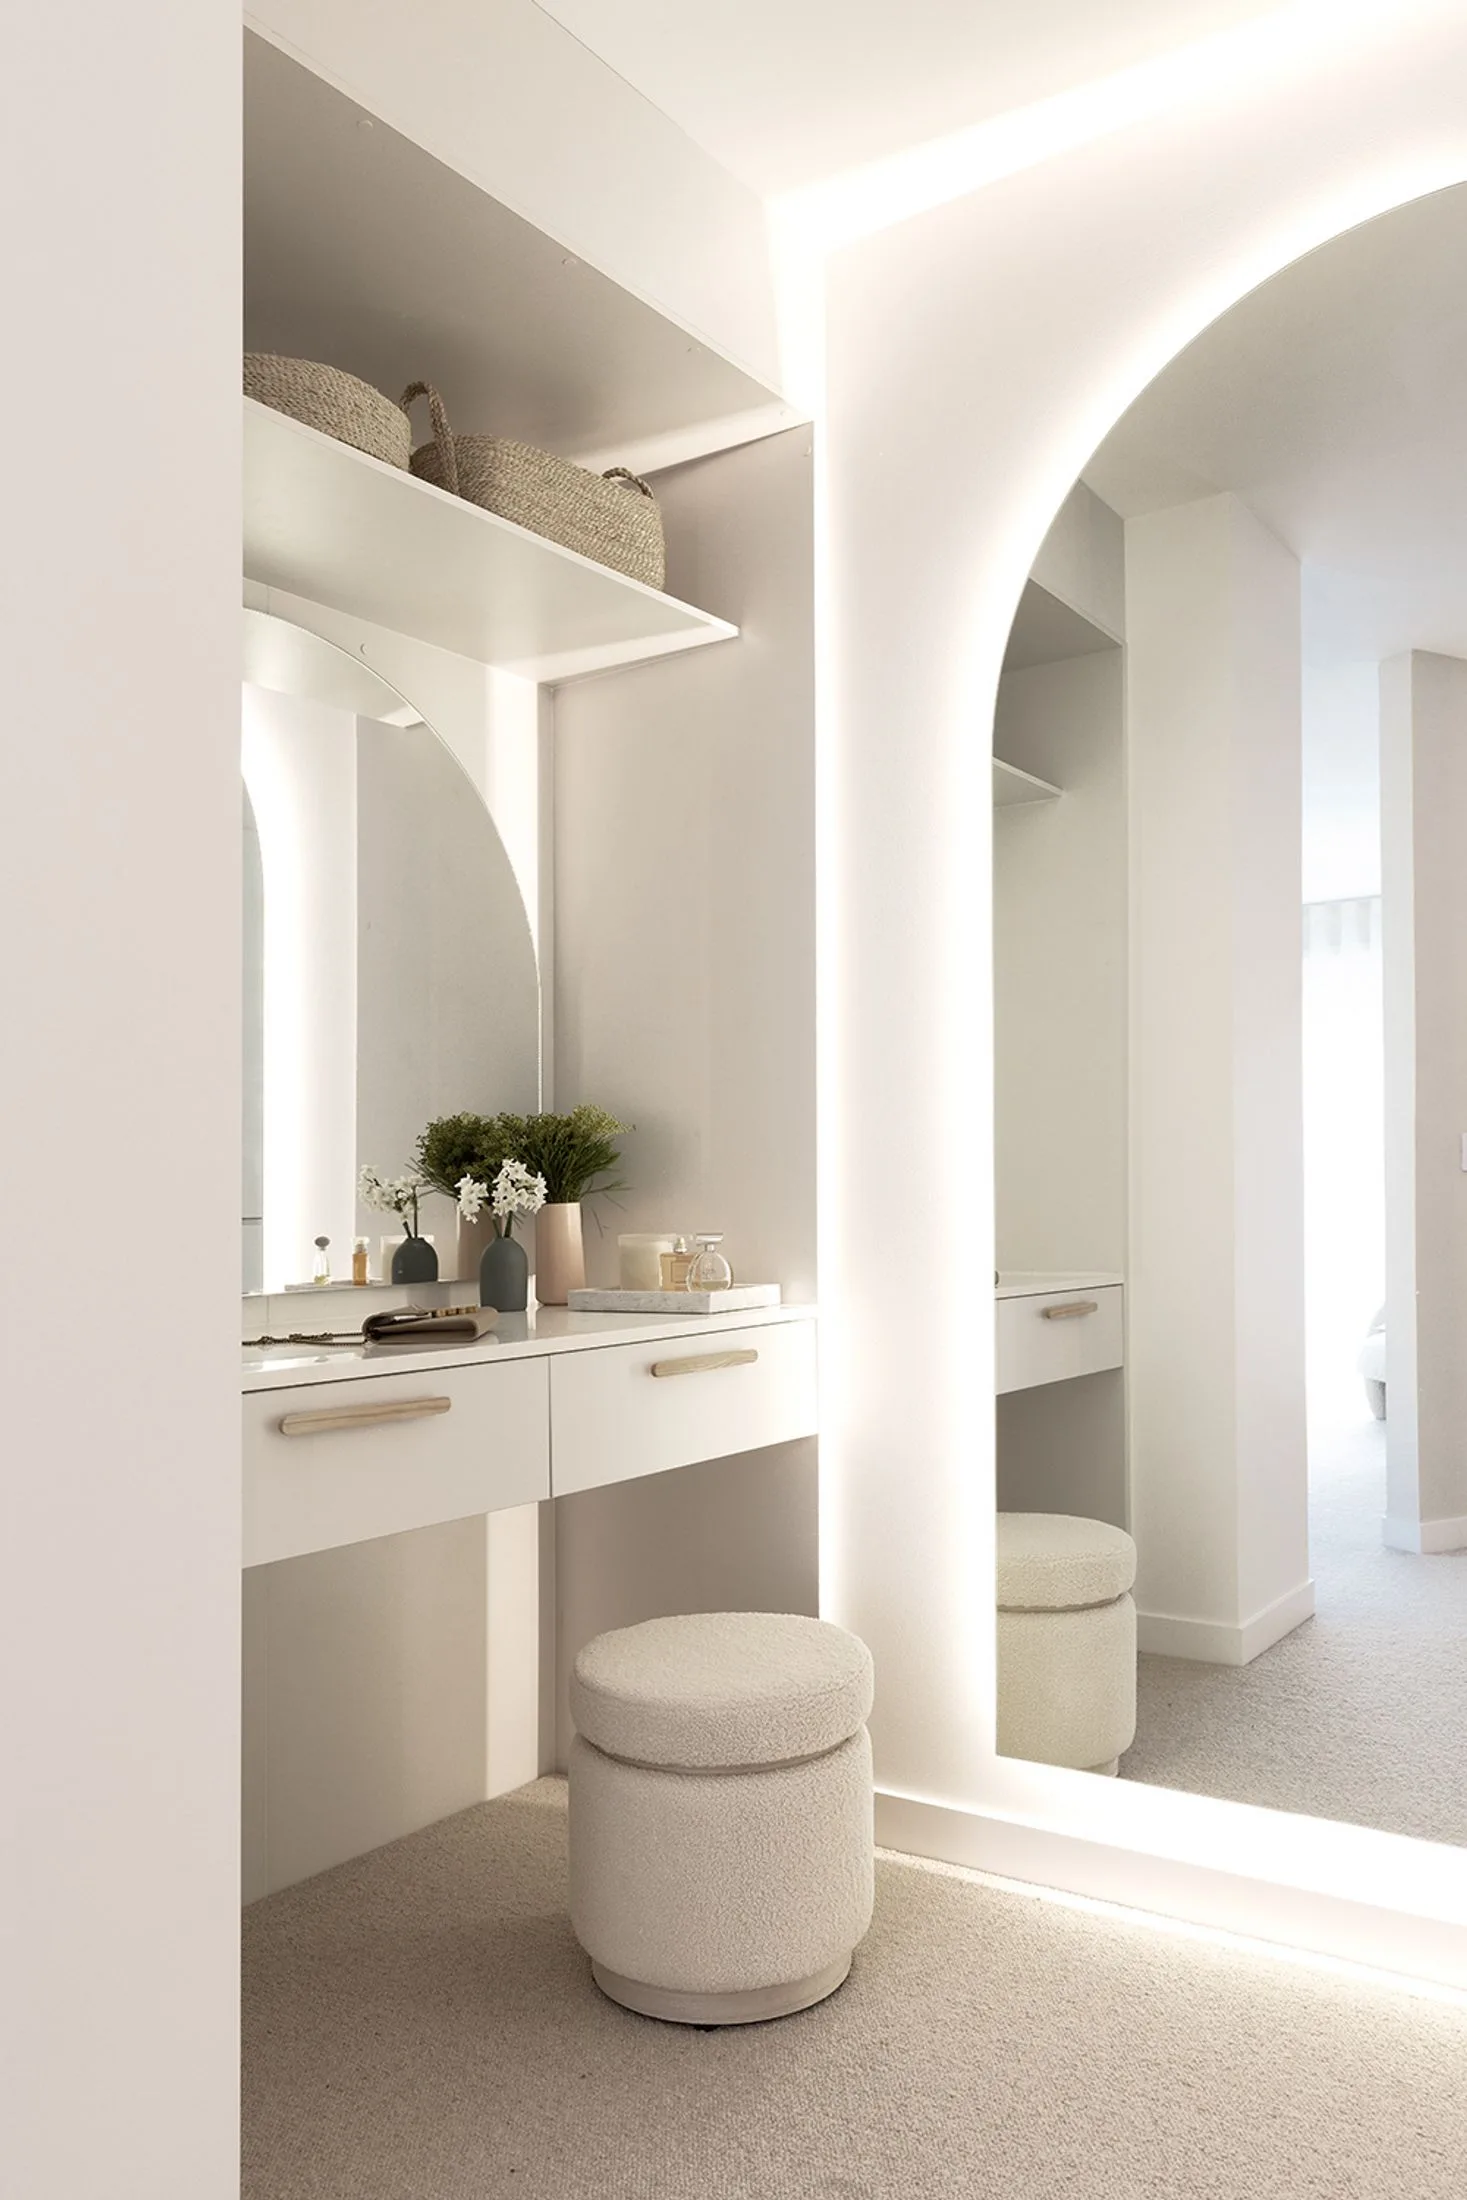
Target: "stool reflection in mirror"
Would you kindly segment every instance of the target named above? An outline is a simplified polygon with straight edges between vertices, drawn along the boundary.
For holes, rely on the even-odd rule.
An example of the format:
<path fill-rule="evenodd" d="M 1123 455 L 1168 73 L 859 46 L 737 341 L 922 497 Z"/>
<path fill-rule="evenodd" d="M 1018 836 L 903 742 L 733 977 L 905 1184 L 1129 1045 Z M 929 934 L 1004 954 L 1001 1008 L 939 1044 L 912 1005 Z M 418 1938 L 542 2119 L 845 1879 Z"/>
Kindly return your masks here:
<path fill-rule="evenodd" d="M 1136 1573 L 1136 1546 L 1128 1533 L 1106 1523 L 1060 1514 L 999 1513 L 997 1523 L 997 1746 L 1001 1755 L 1112 1775 L 1136 1736 L 1137 1614 L 1130 1592 Z"/>

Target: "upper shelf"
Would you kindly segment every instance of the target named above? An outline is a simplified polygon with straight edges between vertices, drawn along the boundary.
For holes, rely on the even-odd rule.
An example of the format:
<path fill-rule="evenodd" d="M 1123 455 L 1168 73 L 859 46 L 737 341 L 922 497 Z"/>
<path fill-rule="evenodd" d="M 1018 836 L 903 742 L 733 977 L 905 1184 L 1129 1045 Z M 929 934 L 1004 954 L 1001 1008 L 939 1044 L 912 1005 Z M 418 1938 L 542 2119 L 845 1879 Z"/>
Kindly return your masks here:
<path fill-rule="evenodd" d="M 1012 625 L 1003 662 L 1003 671 L 1012 672 L 1119 648 L 1120 639 L 1031 579 L 1025 585 Z"/>
<path fill-rule="evenodd" d="M 244 569 L 246 577 L 530 679 L 557 682 L 733 637 L 737 627 L 574 553 L 246 398 L 244 405 Z"/>
<path fill-rule="evenodd" d="M 992 790 L 994 807 L 1001 808 L 1050 801 L 1058 798 L 1062 791 L 1059 787 L 994 757 L 992 761 Z"/>
<path fill-rule="evenodd" d="M 799 418 L 780 395 L 317 75 L 255 32 L 244 40 L 244 312 L 246 348 L 328 361 L 393 396 L 422 378 L 440 387 L 457 430 L 515 438 L 597 466 L 626 463 L 638 472 L 764 435 Z M 484 86 L 485 128 L 492 129 L 494 100 L 514 98 L 513 85 Z M 575 117 L 545 117 L 545 127 L 574 135 Z M 407 13 L 402 36 L 424 36 Z"/>

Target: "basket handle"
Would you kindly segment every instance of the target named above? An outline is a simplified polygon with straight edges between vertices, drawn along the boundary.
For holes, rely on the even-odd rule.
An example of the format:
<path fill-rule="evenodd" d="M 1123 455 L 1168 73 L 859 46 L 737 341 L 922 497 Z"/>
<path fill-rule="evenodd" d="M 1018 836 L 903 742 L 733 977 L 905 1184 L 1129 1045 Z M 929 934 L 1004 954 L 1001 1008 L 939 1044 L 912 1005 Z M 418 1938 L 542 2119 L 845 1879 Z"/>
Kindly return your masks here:
<path fill-rule="evenodd" d="M 655 503 L 655 493 L 649 483 L 626 468 L 620 466 L 605 470 L 602 479 L 623 481 L 647 498 Z"/>
<path fill-rule="evenodd" d="M 445 487 L 453 494 L 459 494 L 459 488 L 454 439 L 442 398 L 433 385 L 418 380 L 407 387 L 399 400 L 400 409 L 407 413 L 413 401 L 419 396 L 428 396 L 433 436 L 442 469 Z"/>

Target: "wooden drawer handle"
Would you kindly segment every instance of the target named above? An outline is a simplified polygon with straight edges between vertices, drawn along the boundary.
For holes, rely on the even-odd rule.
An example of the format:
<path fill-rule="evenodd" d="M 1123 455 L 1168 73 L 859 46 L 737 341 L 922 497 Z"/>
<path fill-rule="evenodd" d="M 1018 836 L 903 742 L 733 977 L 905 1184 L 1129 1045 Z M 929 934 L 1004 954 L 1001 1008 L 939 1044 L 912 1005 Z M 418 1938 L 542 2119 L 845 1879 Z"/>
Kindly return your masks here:
<path fill-rule="evenodd" d="M 691 1374 L 715 1371 L 757 1363 L 759 1355 L 756 1349 L 739 1349 L 716 1353 L 653 1362 L 650 1371 L 652 1377 L 661 1379 Z"/>
<path fill-rule="evenodd" d="M 1077 1301 L 1045 1306 L 1040 1311 L 1043 1319 L 1050 1321 L 1081 1318 L 1093 1314 L 1099 1310 L 1097 1301 Z"/>
<path fill-rule="evenodd" d="M 440 1416 L 451 1411 L 452 1399 L 440 1396 L 341 1407 L 285 1414 L 277 1425 L 285 1437 L 299 1437 Z"/>

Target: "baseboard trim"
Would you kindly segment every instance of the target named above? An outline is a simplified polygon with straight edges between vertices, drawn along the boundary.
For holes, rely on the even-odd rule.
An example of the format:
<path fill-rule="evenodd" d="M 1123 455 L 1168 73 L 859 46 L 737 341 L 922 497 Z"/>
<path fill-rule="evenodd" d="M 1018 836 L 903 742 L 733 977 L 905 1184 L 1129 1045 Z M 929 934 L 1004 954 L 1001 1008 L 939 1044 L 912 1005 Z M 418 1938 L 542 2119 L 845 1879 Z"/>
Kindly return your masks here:
<path fill-rule="evenodd" d="M 1426 1916 L 1304 1886 L 1228 1871 L 1215 1866 L 1063 1833 L 1025 1819 L 984 1814 L 879 1791 L 876 1798 L 877 1843 L 902 1855 L 965 1867 L 1034 1890 L 1100 1902 L 1174 1924 L 1222 1932 L 1293 1956 L 1320 1957 L 1368 1967 L 1373 1972 L 1460 1991 L 1467 1988 L 1467 1925 L 1459 1916 Z M 1414 1851 L 1430 1846 L 1401 1839 L 1402 1849 Z M 1214 1805 L 1223 1811 L 1247 1806 Z"/>
<path fill-rule="evenodd" d="M 1467 1549 L 1467 1516 L 1422 1521 L 1386 1516 L 1382 1528 L 1383 1543 L 1389 1548 L 1420 1555 L 1434 1555 Z"/>
<path fill-rule="evenodd" d="M 1291 1590 L 1243 1623 L 1229 1624 L 1165 1614 L 1138 1612 L 1138 1647 L 1142 1652 L 1243 1667 L 1315 1614 L 1315 1588 L 1311 1579 Z"/>

